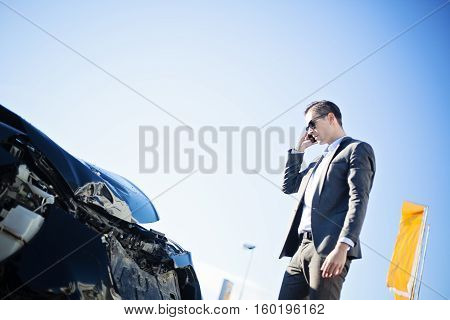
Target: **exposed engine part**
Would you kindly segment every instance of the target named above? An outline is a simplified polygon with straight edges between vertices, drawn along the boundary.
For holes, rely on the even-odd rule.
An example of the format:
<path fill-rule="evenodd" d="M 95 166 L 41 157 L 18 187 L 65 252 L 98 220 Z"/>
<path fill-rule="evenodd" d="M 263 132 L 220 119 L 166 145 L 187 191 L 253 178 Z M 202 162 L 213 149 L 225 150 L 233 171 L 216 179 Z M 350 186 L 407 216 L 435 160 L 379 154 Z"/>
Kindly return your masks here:
<path fill-rule="evenodd" d="M 99 206 L 110 214 L 125 221 L 132 222 L 132 215 L 128 205 L 117 197 L 111 192 L 106 184 L 102 182 L 98 182 L 94 183 L 89 183 L 78 189 L 75 193 L 76 197 L 81 201 Z"/>
<path fill-rule="evenodd" d="M 2 261 L 19 250 L 23 245 L 31 240 L 40 229 L 44 221 L 43 217 L 19 205 L 18 206 L 8 211 L 2 209 L 2 215 L 3 219 L 0 223 L 0 261 Z"/>
<path fill-rule="evenodd" d="M 39 211 L 42 215 L 45 211 L 45 205 L 54 204 L 55 200 L 55 196 L 49 193 L 51 188 L 44 183 L 38 176 L 30 172 L 26 165 L 22 164 L 17 169 L 17 173 L 14 182 L 8 185 L 6 181 L 1 181 L 1 183 L 5 188 L 0 194 L 0 204 L 2 208 L 8 208 L 8 203 L 18 203 L 32 211 L 36 212 Z"/>
<path fill-rule="evenodd" d="M 16 252 L 34 237 L 41 227 L 44 221 L 44 217 L 36 213 L 39 209 L 42 214 L 46 205 L 54 203 L 54 196 L 43 190 L 42 188 L 48 189 L 42 181 L 35 175 L 30 172 L 24 163 L 18 167 L 17 174 L 14 183 L 9 186 L 5 186 L 5 188 L 0 195 L 0 203 L 2 207 L 0 215 L 0 262 Z M 19 149 L 13 149 L 15 155 L 20 154 Z M 41 188 L 38 187 L 34 184 L 38 184 Z"/>
<path fill-rule="evenodd" d="M 140 266 L 130 257 L 120 243 L 113 237 L 108 237 L 109 250 L 110 254 L 112 274 L 119 294 L 124 299 L 135 299 L 156 300 L 181 299 L 177 277 L 175 270 L 169 270 L 165 272 L 157 273 L 154 275 L 149 272 L 143 271 L 148 268 L 145 264 L 145 258 L 142 258 Z"/>
<path fill-rule="evenodd" d="M 18 171 L 17 178 L 27 184 L 31 191 L 36 195 L 42 198 L 42 202 L 41 206 L 34 210 L 36 211 L 43 208 L 46 204 L 53 204 L 56 198 L 42 189 L 42 188 L 49 189 L 45 184 L 41 182 L 41 179 L 34 174 L 29 171 L 25 164 L 23 164 L 18 167 Z M 34 185 L 33 182 L 40 184 L 40 188 Z"/>
<path fill-rule="evenodd" d="M 10 152 L 14 158 L 19 159 L 21 159 L 23 154 L 23 151 L 19 148 L 15 146 L 11 146 Z"/>

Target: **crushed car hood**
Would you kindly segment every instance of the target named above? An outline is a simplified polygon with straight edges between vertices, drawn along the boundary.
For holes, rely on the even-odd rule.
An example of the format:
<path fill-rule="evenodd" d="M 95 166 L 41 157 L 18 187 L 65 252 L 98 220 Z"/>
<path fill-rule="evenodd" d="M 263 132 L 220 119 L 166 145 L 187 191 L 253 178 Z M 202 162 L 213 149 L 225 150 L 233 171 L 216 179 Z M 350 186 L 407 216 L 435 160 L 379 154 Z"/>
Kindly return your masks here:
<path fill-rule="evenodd" d="M 79 199 L 85 202 L 101 207 L 109 213 L 125 221 L 141 223 L 151 223 L 159 220 L 158 213 L 149 199 L 139 188 L 125 178 L 76 158 L 71 155 L 59 146 L 43 133 L 25 120 L 11 111 L 0 105 L 0 124 L 3 128 L 2 133 L 2 140 L 6 138 L 11 138 L 15 136 L 24 136 L 43 154 L 61 176 L 74 195 Z"/>

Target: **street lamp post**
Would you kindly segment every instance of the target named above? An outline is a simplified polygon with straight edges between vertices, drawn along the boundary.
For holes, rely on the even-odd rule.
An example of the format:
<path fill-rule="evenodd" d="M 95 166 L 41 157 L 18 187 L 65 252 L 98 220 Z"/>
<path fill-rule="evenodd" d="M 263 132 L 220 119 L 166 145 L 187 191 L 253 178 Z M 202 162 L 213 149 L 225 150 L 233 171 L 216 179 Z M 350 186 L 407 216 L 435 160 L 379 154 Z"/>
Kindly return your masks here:
<path fill-rule="evenodd" d="M 256 247 L 255 245 L 251 244 L 244 243 L 243 245 L 244 249 L 250 250 L 250 256 L 249 263 L 248 263 L 244 278 L 243 283 L 240 294 L 239 299 L 240 300 L 241 300 L 244 292 L 246 280 L 249 272 L 253 256 L 253 251 Z"/>

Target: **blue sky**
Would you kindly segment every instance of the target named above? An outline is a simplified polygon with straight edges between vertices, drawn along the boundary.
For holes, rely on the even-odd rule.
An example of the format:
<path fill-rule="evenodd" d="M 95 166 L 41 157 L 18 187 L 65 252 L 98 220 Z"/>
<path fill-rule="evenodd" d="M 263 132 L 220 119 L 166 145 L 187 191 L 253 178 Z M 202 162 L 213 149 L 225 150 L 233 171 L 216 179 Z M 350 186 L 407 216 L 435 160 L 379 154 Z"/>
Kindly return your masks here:
<path fill-rule="evenodd" d="M 53 2 L 4 1 L 62 41 L 197 130 L 202 126 L 261 126 L 300 100 L 441 5 L 444 1 L 203 1 L 129 1 Z M 430 288 L 422 286 L 421 297 L 425 299 L 450 298 L 450 260 L 447 246 L 450 223 L 447 206 L 449 172 L 447 147 L 450 92 L 450 5 L 441 10 L 270 124 L 285 129 L 303 126 L 303 109 L 312 100 L 328 99 L 340 106 L 347 135 L 369 142 L 376 152 L 377 171 L 361 240 L 387 259 L 391 257 L 398 226 L 402 201 L 408 200 L 429 205 L 431 231 L 423 280 Z M 0 4 L 0 98 L 0 103 L 27 119 L 74 155 L 124 176 L 135 182 L 151 199 L 187 175 L 174 172 L 139 173 L 139 125 L 176 128 L 178 122 L 4 6 Z M 195 174 L 154 201 L 162 220 L 152 226 L 192 251 L 205 298 L 214 299 L 219 295 L 222 278 L 227 277 L 235 284 L 233 296 L 238 296 L 249 255 L 242 248 L 242 242 L 256 243 L 256 247 L 244 299 L 276 299 L 287 260 L 277 260 L 294 201 L 259 176 L 235 170 L 231 175 L 220 169 L 216 174 Z M 363 245 L 363 259 L 353 263 L 342 293 L 343 299 L 392 299 L 385 285 L 388 262 Z M 284 155 L 290 144 L 286 143 L 274 146 L 271 151 L 275 157 Z M 282 181 L 282 174 L 262 173 L 277 185 Z M 320 153 L 320 146 L 308 151 L 307 160 Z M 243 155 L 236 145 L 233 158 L 237 163 Z M 219 156 L 227 150 L 218 144 Z"/>

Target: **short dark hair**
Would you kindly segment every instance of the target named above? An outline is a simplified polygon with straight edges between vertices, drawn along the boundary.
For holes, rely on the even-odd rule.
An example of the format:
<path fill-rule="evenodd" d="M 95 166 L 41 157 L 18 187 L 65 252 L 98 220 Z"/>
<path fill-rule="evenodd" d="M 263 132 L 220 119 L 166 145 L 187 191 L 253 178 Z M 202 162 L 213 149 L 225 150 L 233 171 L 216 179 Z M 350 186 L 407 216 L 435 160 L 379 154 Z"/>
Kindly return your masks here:
<path fill-rule="evenodd" d="M 339 124 L 342 128 L 342 116 L 339 108 L 337 105 L 330 101 L 324 100 L 320 100 L 322 101 L 317 101 L 313 102 L 307 106 L 307 107 L 304 114 L 306 115 L 309 110 L 311 110 L 319 115 L 328 115 L 329 113 L 333 113 Z"/>

